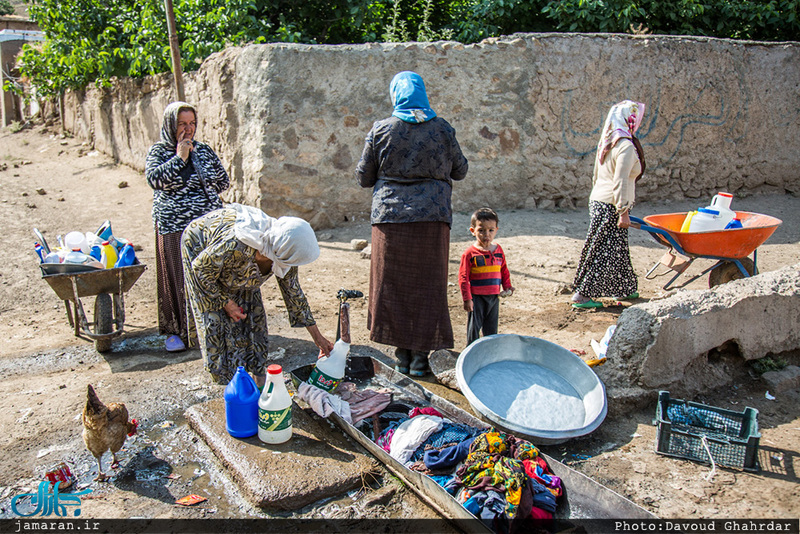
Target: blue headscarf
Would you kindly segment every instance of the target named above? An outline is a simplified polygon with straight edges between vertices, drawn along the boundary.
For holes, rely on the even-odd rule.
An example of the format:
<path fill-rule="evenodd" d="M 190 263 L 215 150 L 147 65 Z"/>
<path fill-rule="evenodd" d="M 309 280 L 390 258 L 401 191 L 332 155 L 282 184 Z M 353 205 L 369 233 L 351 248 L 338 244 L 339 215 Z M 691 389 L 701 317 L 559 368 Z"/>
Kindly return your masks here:
<path fill-rule="evenodd" d="M 413 123 L 423 123 L 436 117 L 436 113 L 431 109 L 422 77 L 416 73 L 409 71 L 404 71 L 395 75 L 390 85 L 390 94 L 394 109 L 392 115 L 406 122 Z"/>

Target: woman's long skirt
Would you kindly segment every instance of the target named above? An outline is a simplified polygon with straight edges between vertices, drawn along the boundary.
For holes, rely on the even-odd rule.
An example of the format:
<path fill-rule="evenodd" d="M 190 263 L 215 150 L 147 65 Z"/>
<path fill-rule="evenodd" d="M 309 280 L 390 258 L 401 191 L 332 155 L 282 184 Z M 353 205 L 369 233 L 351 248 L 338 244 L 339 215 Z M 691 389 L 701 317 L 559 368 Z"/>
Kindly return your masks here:
<path fill-rule="evenodd" d="M 454 347 L 454 341 L 447 300 L 447 283 L 450 227 L 444 222 L 414 222 L 416 223 L 377 224 L 372 226 L 372 246 L 368 316 L 367 321 L 371 340 L 379 343 L 417 351 L 427 351 Z"/>
<path fill-rule="evenodd" d="M 616 297 L 625 297 L 636 292 L 638 287 L 638 281 L 632 267 L 628 243 L 628 230 L 617 227 L 618 217 L 615 206 L 604 202 L 590 201 L 589 205 L 590 215 L 590 224 L 573 285 L 574 290 L 585 297 L 596 298 L 605 296 Z"/>
<path fill-rule="evenodd" d="M 181 256 L 181 232 L 162 234 L 156 233 L 156 262 L 158 322 L 160 334 L 177 335 L 188 345 L 188 340 L 185 291 L 183 266 Z"/>

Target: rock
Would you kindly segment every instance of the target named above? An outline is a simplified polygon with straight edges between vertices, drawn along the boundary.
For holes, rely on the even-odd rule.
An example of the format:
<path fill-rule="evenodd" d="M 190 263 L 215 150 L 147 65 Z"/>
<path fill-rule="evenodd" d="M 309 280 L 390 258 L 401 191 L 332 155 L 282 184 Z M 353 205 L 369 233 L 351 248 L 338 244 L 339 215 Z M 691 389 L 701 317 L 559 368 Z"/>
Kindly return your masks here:
<path fill-rule="evenodd" d="M 779 371 L 771 371 L 764 373 L 761 377 L 768 385 L 770 393 L 781 393 L 786 391 L 800 388 L 800 367 L 791 365 Z"/>
<path fill-rule="evenodd" d="M 118 184 L 118 188 L 120 188 L 120 189 L 129 187 L 129 185 L 127 181 L 122 181 Z"/>
<path fill-rule="evenodd" d="M 458 355 L 446 349 L 442 349 L 433 352 L 429 357 L 429 365 L 438 382 L 456 391 L 460 391 L 457 380 L 455 368 Z"/>
<path fill-rule="evenodd" d="M 42 195 L 46 195 L 47 193 L 45 189 L 41 188 L 37 188 L 36 190 L 37 194 Z"/>
<path fill-rule="evenodd" d="M 369 245 L 361 251 L 361 258 L 364 259 L 371 259 L 371 245 Z"/>
<path fill-rule="evenodd" d="M 555 203 L 550 199 L 542 199 L 538 204 L 538 209 L 545 210 L 553 210 L 555 207 Z"/>
<path fill-rule="evenodd" d="M 368 507 L 380 506 L 388 504 L 397 491 L 397 486 L 391 485 L 379 489 L 367 495 L 363 501 L 363 506 Z"/>
<path fill-rule="evenodd" d="M 630 402 L 633 387 L 641 397 L 653 395 L 660 390 L 668 390 L 677 398 L 691 398 L 701 392 L 730 383 L 734 374 L 729 367 L 762 358 L 769 353 L 775 354 L 800 348 L 800 314 L 796 305 L 800 292 L 800 263 L 777 270 L 726 283 L 707 290 L 686 290 L 665 299 L 632 306 L 621 313 L 607 352 L 608 362 L 596 371 L 606 385 L 609 399 L 624 397 Z M 790 370 L 781 376 L 766 376 L 782 387 L 791 387 L 795 379 L 794 371 Z M 711 351 L 718 357 L 710 358 Z"/>
<path fill-rule="evenodd" d="M 573 292 L 571 286 L 566 284 L 561 283 L 563 284 L 558 284 L 558 285 L 555 290 L 555 295 L 565 295 L 570 294 Z"/>
<path fill-rule="evenodd" d="M 377 471 L 375 461 L 355 447 L 337 430 L 331 429 L 326 422 L 296 405 L 292 409 L 293 435 L 289 442 L 277 445 L 262 444 L 256 437 L 245 439 L 231 438 L 226 429 L 224 399 L 218 398 L 190 407 L 185 414 L 190 426 L 200 435 L 223 464 L 247 500 L 255 506 L 270 510 L 297 510 L 322 499 L 328 499 L 362 486 L 364 478 Z"/>
<path fill-rule="evenodd" d="M 352 249 L 358 251 L 364 250 L 368 245 L 368 241 L 364 239 L 353 239 L 350 243 Z"/>

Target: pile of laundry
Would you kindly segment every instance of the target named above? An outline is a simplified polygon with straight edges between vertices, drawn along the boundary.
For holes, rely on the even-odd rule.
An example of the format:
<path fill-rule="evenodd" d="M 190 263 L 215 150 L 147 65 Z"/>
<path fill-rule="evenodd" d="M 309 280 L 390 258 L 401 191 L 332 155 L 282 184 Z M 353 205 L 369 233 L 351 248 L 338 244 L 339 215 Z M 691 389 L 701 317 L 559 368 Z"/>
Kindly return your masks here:
<path fill-rule="evenodd" d="M 407 468 L 422 473 L 433 480 L 494 532 L 529 531 L 523 526 L 529 521 L 536 521 L 536 527 L 552 520 L 564 491 L 559 477 L 555 476 L 537 448 L 529 442 L 493 429 L 479 428 L 452 422 L 433 407 L 413 407 L 401 402 L 392 402 L 391 389 L 358 389 L 354 383 L 342 382 L 332 394 L 305 382 L 298 386 L 298 397 L 306 402 L 319 415 L 326 418 L 335 413 L 352 425 Z"/>

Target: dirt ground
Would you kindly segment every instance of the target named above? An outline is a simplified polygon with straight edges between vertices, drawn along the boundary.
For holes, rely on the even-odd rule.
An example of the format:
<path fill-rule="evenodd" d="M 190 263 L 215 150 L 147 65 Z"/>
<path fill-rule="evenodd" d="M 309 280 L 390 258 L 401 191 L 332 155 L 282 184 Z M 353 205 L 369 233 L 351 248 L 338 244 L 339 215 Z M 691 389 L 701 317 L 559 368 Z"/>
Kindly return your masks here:
<path fill-rule="evenodd" d="M 12 517 L 10 497 L 33 490 L 46 468 L 65 459 L 79 475 L 80 484 L 96 490 L 83 502 L 82 517 L 248 517 L 265 515 L 246 503 L 207 447 L 186 424 L 181 415 L 188 406 L 223 394 L 204 373 L 198 350 L 170 356 L 163 349 L 163 336 L 158 336 L 155 299 L 154 241 L 150 216 L 152 194 L 142 174 L 116 163 L 76 139 L 60 137 L 58 127 L 39 125 L 18 132 L 0 131 L 0 262 L 0 340 L 0 376 L 4 377 L 0 400 L 0 517 Z M 719 468 L 712 475 L 710 466 L 655 455 L 654 405 L 636 413 L 611 413 L 599 429 L 589 436 L 543 450 L 663 518 L 798 518 L 800 508 L 800 391 L 783 392 L 769 401 L 765 383 L 746 365 L 732 386 L 711 391 L 693 400 L 738 411 L 749 405 L 759 410 L 761 471 L 755 473 Z M 498 240 L 506 251 L 516 293 L 501 303 L 500 332 L 532 335 L 591 354 L 590 339 L 599 339 L 625 308 L 616 304 L 591 312 L 571 309 L 567 287 L 573 277 L 589 218 L 586 208 L 569 211 L 502 211 Z M 139 259 L 149 267 L 125 298 L 125 334 L 114 341 L 112 352 L 99 354 L 88 341 L 75 338 L 67 321 L 64 305 L 41 277 L 33 252 L 34 226 L 52 243 L 71 230 L 92 231 L 109 218 L 115 234 L 140 246 Z M 369 222 L 353 218 L 340 228 L 318 231 L 323 256 L 302 271 L 301 282 L 322 331 L 332 339 L 335 333 L 336 292 L 343 287 L 368 292 L 369 261 L 351 247 L 352 239 L 370 239 Z M 123 464 L 109 484 L 92 483 L 97 467 L 81 441 L 80 414 L 89 382 L 104 401 L 123 401 L 140 423 L 140 434 L 129 441 L 120 456 Z M 785 222 L 759 251 L 758 262 L 761 272 L 800 262 L 800 197 L 774 195 L 734 199 L 736 208 L 779 216 Z M 263 289 L 271 336 L 271 358 L 289 369 L 312 362 L 315 355 L 306 331 L 290 328 L 276 285 L 270 279 Z M 295 517 L 371 516 L 432 517 L 432 512 L 401 487 L 388 502 L 376 508 L 362 505 L 363 492 L 298 510 Z M 458 258 L 470 241 L 467 214 L 458 213 L 453 223 L 449 298 L 457 351 L 465 347 L 466 321 L 456 283 Z M 664 297 L 665 277 L 645 281 L 644 274 L 665 251 L 642 231 L 630 231 L 634 267 L 639 274 L 641 299 L 625 306 Z M 351 307 L 353 352 L 389 359 L 389 348 L 371 343 L 366 328 L 366 301 L 358 300 Z M 668 203 L 637 204 L 634 215 L 687 211 L 709 199 Z M 469 410 L 464 397 L 426 378 L 426 386 Z M 210 500 L 193 508 L 176 507 L 173 500 L 191 493 L 200 493 Z M 679 281 L 686 281 L 711 263 L 699 259 Z M 707 287 L 706 276 L 686 286 L 692 290 Z M 93 309 L 91 298 L 83 300 L 88 313 Z M 369 191 L 364 191 L 364 207 L 369 205 Z M 394 484 L 388 476 L 382 485 Z"/>

